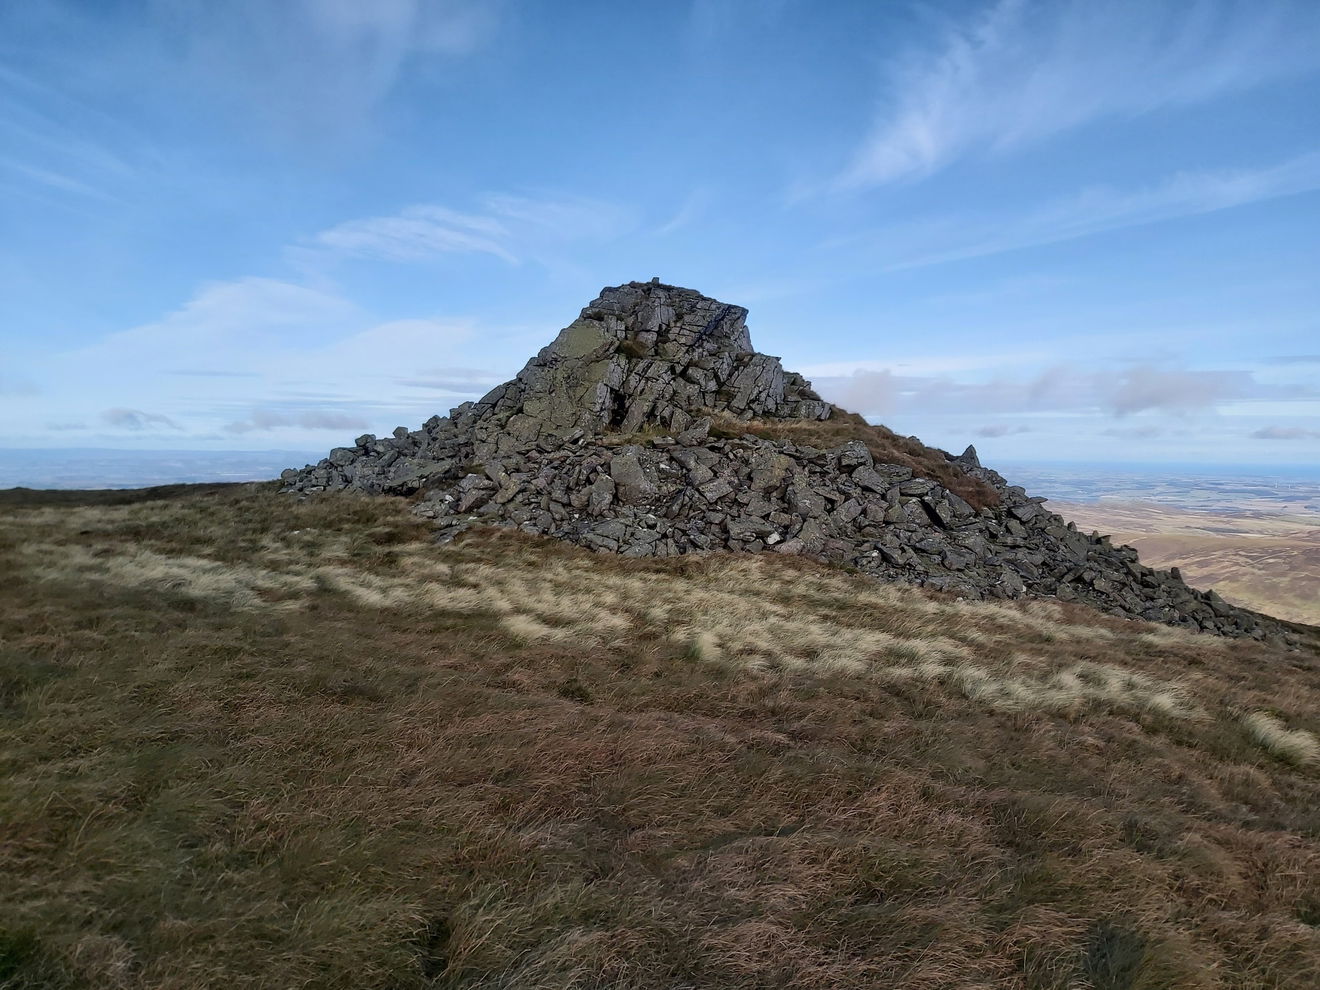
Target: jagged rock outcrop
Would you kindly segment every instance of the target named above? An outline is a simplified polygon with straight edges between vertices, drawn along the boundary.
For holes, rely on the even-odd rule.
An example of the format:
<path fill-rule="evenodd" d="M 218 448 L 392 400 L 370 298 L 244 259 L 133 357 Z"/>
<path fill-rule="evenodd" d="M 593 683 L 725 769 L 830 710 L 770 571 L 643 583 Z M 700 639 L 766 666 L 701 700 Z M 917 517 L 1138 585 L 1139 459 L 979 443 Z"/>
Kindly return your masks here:
<path fill-rule="evenodd" d="M 691 426 L 694 410 L 731 414 L 743 419 L 764 417 L 825 419 L 831 410 L 800 375 L 784 372 L 778 359 L 754 352 L 745 322 L 747 310 L 656 281 L 648 284 L 632 283 L 604 291 L 511 381 L 495 389 L 474 406 L 476 453 L 479 459 L 545 438 L 562 437 L 578 429 L 590 435 L 613 430 L 627 434 L 652 424 L 679 433 Z"/>
<path fill-rule="evenodd" d="M 957 457 L 939 452 L 940 462 L 993 496 L 979 506 L 912 468 L 877 460 L 865 443 L 854 438 L 828 449 L 740 432 L 738 420 L 827 420 L 841 415 L 801 378 L 752 348 L 744 309 L 653 280 L 605 290 L 511 381 L 412 432 L 400 426 L 391 438 L 360 437 L 353 448 L 338 448 L 317 465 L 284 472 L 285 490 L 299 493 L 348 488 L 375 494 L 422 494 L 415 511 L 436 520 L 443 539 L 472 524 L 510 525 L 626 556 L 668 556 L 711 550 L 795 553 L 846 564 L 883 579 L 905 581 L 978 599 L 1047 596 L 1088 604 L 1107 612 L 1236 636 L 1279 637 L 1281 630 L 1165 573 L 1140 565 L 1136 551 L 1081 532 L 980 462 L 973 446 Z"/>

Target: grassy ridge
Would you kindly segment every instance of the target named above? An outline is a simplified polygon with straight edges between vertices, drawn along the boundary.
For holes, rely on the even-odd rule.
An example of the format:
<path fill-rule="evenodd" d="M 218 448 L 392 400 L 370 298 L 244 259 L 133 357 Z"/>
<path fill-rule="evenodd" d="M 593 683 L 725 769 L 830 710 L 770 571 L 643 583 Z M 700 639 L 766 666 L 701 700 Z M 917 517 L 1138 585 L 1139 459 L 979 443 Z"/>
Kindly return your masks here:
<path fill-rule="evenodd" d="M 0 519 L 0 987 L 109 987 L 1313 987 L 1320 979 L 1320 688 L 1317 652 L 1290 653 L 1126 622 L 1055 604 L 983 605 L 882 585 L 800 560 L 720 556 L 632 562 L 506 533 L 483 532 L 441 548 L 398 501 L 331 496 L 297 503 L 262 486 L 233 486 L 118 504 L 11 502 Z"/>

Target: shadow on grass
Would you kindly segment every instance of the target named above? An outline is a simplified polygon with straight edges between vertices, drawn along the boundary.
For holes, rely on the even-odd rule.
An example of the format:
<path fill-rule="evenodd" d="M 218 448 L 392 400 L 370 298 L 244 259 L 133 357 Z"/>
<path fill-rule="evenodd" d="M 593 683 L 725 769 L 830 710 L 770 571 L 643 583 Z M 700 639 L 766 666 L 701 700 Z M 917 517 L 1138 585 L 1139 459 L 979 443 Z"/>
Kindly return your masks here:
<path fill-rule="evenodd" d="M 54 506 L 64 507 L 124 505 L 238 491 L 245 488 L 274 490 L 277 482 L 251 482 L 176 484 L 134 489 L 80 490 L 12 488 L 0 490 L 0 508 L 28 508 Z"/>

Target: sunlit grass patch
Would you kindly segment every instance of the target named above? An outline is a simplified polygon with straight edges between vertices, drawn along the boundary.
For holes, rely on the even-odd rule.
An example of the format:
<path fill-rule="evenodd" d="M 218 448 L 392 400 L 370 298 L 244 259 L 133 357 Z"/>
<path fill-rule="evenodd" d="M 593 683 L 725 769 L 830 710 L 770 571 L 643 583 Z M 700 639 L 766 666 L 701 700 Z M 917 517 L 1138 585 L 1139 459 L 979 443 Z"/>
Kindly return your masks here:
<path fill-rule="evenodd" d="M 1202 717 L 1204 713 L 1180 686 L 1109 665 L 1080 663 L 1058 671 L 1037 673 L 1012 667 L 997 670 L 973 663 L 946 664 L 926 662 L 888 668 L 882 672 L 882 677 L 894 680 L 918 679 L 948 683 L 968 698 L 1005 711 L 1077 712 L 1085 705 L 1097 705 L 1118 711 L 1145 711 L 1182 719 Z"/>
<path fill-rule="evenodd" d="M 297 598 L 314 589 L 315 583 L 305 574 L 227 563 L 208 558 L 188 555 L 167 555 L 140 548 L 99 553 L 75 546 L 59 548 L 32 546 L 24 549 L 25 556 L 36 559 L 29 572 L 40 580 L 148 588 L 182 595 L 239 610 L 295 607 Z"/>
<path fill-rule="evenodd" d="M 1311 732 L 1299 729 L 1290 729 L 1278 718 L 1264 711 L 1252 711 L 1241 717 L 1241 721 L 1251 738 L 1273 755 L 1291 763 L 1301 765 L 1312 765 L 1320 762 L 1320 740 Z"/>
<path fill-rule="evenodd" d="M 572 630 L 552 627 L 527 614 L 519 613 L 511 613 L 501 617 L 499 625 L 517 639 L 526 642 L 545 640 L 549 641 L 566 639 L 572 635 Z"/>

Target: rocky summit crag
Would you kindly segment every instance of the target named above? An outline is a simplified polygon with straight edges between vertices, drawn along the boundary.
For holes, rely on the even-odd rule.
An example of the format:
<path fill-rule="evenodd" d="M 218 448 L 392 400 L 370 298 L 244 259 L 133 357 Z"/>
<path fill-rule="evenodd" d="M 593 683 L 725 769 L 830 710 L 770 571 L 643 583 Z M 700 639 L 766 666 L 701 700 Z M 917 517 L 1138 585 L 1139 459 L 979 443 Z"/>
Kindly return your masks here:
<path fill-rule="evenodd" d="M 365 435 L 315 465 L 282 473 L 286 492 L 346 490 L 417 497 L 416 512 L 436 520 L 442 540 L 471 525 L 507 525 L 607 552 L 638 557 L 727 550 L 797 554 L 850 565 L 884 580 L 903 581 L 976 599 L 1045 596 L 1086 604 L 1113 614 L 1256 639 L 1285 637 L 1276 624 L 1186 585 L 1177 574 L 1144 567 L 1133 549 L 1081 532 L 978 461 L 973 447 L 957 457 L 895 436 L 821 400 L 805 379 L 752 348 L 745 309 L 654 280 L 606 289 L 511 381 L 410 431 L 400 426 L 389 439 Z"/>

